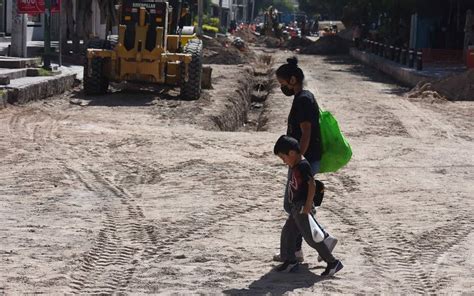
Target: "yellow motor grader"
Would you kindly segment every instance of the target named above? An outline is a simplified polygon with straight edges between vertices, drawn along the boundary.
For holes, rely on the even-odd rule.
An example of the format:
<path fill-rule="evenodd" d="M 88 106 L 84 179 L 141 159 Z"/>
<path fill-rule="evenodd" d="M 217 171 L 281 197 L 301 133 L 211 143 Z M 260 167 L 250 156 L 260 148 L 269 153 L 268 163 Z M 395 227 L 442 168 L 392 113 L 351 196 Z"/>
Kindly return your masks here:
<path fill-rule="evenodd" d="M 162 84 L 179 86 L 182 99 L 193 100 L 200 98 L 201 88 L 202 62 L 202 41 L 196 37 L 194 27 L 183 25 L 185 18 L 190 19 L 188 6 L 180 0 L 169 1 L 149 0 L 121 0 L 119 16 L 120 21 L 118 41 L 115 45 L 107 40 L 95 40 L 88 45 L 84 70 L 84 90 L 86 94 L 97 95 L 106 93 L 110 82 L 133 82 Z"/>

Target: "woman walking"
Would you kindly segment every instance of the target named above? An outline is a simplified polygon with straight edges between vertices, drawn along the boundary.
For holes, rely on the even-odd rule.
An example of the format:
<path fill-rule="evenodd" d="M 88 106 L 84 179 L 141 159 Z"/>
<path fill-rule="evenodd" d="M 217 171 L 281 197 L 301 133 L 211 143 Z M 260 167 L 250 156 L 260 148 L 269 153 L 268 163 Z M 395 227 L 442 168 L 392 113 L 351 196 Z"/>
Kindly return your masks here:
<path fill-rule="evenodd" d="M 293 96 L 293 101 L 288 119 L 287 135 L 295 139 L 299 142 L 301 153 L 310 164 L 313 176 L 319 172 L 321 156 L 322 152 L 321 137 L 319 122 L 319 107 L 313 95 L 310 91 L 304 89 L 304 74 L 301 68 L 298 67 L 298 61 L 296 57 L 288 58 L 286 63 L 279 67 L 276 72 L 276 76 L 281 88 L 282 93 L 288 96 Z M 324 242 L 328 247 L 331 252 L 337 243 L 337 239 L 325 232 L 325 237 Z M 300 234 L 297 239 L 296 256 L 299 261 L 304 261 L 302 250 L 302 237 Z M 288 191 L 289 179 L 287 183 L 284 196 L 284 208 L 287 213 L 290 213 L 290 206 L 288 198 Z M 284 261 L 282 254 L 274 255 L 274 260 L 279 261 Z M 319 257 L 317 261 L 322 261 Z"/>

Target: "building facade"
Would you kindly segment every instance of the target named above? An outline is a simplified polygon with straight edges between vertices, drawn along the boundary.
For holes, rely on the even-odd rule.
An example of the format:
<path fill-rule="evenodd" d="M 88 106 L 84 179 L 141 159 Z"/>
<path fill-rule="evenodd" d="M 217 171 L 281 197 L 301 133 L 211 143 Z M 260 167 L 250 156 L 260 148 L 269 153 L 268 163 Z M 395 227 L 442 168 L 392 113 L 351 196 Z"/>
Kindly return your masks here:
<path fill-rule="evenodd" d="M 212 0 L 211 7 L 210 15 L 214 17 L 221 18 L 220 23 L 222 27 L 228 27 L 232 18 L 231 11 L 231 0 Z M 219 9 L 220 1 L 222 6 L 221 9 L 220 7 Z"/>
<path fill-rule="evenodd" d="M 27 34 L 27 41 L 42 41 L 44 38 L 44 17 L 41 13 L 37 15 L 28 15 Z M 0 0 L 0 32 L 6 35 L 10 35 L 12 31 L 12 20 L 13 16 L 12 5 L 12 1 L 18 1 L 16 0 Z M 99 0 L 92 0 L 92 13 L 90 25 L 90 34 L 93 36 L 97 36 L 101 38 L 105 38 L 106 32 L 106 24 L 101 20 L 101 16 L 99 4 Z M 59 40 L 60 28 L 60 14 L 54 13 L 52 16 L 52 24 L 51 28 L 52 32 L 52 40 Z M 74 19 L 77 20 L 77 12 L 78 2 L 83 0 L 70 0 L 73 8 L 72 14 Z"/>

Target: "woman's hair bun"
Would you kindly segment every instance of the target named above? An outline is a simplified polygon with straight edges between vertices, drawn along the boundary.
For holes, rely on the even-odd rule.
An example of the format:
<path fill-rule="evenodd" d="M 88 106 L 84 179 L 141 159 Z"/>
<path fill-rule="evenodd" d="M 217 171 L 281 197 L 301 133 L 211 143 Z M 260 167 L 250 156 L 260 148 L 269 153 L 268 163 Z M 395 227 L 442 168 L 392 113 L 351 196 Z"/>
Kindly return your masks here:
<path fill-rule="evenodd" d="M 293 66 L 296 67 L 298 66 L 298 61 L 297 57 L 293 56 L 295 57 L 288 58 L 287 61 L 288 64 Z"/>

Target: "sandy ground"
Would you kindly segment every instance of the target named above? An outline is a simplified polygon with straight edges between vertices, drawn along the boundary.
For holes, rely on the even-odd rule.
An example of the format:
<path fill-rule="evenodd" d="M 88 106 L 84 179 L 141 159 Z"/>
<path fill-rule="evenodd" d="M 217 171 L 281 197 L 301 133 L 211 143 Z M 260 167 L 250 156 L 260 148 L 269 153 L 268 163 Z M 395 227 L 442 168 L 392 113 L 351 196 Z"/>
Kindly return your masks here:
<path fill-rule="evenodd" d="M 473 123 L 474 107 L 471 102 L 431 102 L 403 96 L 406 91 L 381 75 L 344 57 L 301 56 L 301 64 L 307 75 L 307 87 L 316 93 L 321 105 L 335 114 L 353 147 L 354 157 L 351 163 L 338 173 L 319 176 L 328 186 L 323 206 L 318 215 L 320 221 L 339 241 L 334 253 L 344 262 L 345 268 L 333 278 L 321 279 L 324 264 L 317 263 L 315 252 L 305 245 L 305 262 L 297 273 L 286 275 L 273 273 L 271 257 L 278 250 L 280 229 L 286 217 L 281 207 L 286 168 L 272 153 L 274 141 L 284 132 L 290 100 L 276 92 L 266 101 L 263 115 L 266 124 L 261 132 L 220 132 L 214 114 L 231 107 L 232 98 L 237 95 L 235 78 L 244 75 L 239 66 L 217 66 L 214 88 L 196 102 L 178 101 L 173 94 L 118 92 L 102 98 L 86 98 L 76 93 L 22 106 L 12 106 L 0 111 L 0 239 L 0 294 L 10 295 L 35 293 L 56 294 L 74 293 L 83 294 L 272 294 L 406 294 L 429 293 L 473 295 L 474 243 Z M 284 53 L 275 52 L 277 62 L 283 61 Z"/>

